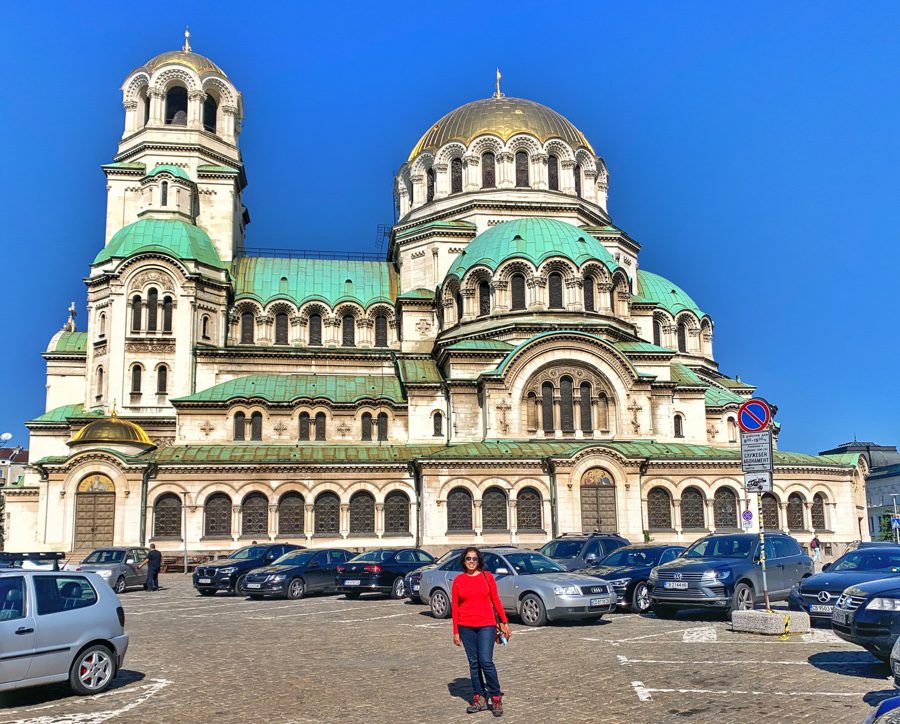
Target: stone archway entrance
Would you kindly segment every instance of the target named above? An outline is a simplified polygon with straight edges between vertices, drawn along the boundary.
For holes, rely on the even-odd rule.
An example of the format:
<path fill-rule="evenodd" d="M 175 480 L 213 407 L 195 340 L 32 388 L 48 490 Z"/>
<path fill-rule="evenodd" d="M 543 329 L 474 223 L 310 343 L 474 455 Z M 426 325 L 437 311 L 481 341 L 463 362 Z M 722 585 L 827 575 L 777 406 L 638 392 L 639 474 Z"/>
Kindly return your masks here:
<path fill-rule="evenodd" d="M 586 532 L 595 532 L 614 533 L 618 532 L 618 525 L 616 511 L 616 493 L 615 484 L 611 475 L 605 470 L 601 468 L 595 468 L 586 472 L 582 478 L 580 490 L 581 496 L 581 510 L 582 530 Z"/>
<path fill-rule="evenodd" d="M 112 480 L 104 474 L 95 473 L 89 475 L 80 482 L 76 493 L 74 549 L 78 551 L 113 545 L 114 540 L 115 488 Z"/>

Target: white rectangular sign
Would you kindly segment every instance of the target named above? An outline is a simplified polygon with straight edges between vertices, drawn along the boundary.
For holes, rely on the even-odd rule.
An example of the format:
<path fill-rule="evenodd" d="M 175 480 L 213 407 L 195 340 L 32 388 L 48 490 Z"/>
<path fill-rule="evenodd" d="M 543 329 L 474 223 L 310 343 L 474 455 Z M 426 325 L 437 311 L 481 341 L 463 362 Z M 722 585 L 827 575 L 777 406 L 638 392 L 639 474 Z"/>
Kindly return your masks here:
<path fill-rule="evenodd" d="M 741 453 L 742 469 L 745 473 L 770 472 L 773 468 L 773 448 L 771 431 L 765 431 L 749 433 L 741 432 Z"/>
<path fill-rule="evenodd" d="M 745 481 L 745 488 L 747 492 L 760 493 L 772 491 L 772 477 L 770 472 L 760 472 L 758 473 L 745 473 L 744 477 Z"/>

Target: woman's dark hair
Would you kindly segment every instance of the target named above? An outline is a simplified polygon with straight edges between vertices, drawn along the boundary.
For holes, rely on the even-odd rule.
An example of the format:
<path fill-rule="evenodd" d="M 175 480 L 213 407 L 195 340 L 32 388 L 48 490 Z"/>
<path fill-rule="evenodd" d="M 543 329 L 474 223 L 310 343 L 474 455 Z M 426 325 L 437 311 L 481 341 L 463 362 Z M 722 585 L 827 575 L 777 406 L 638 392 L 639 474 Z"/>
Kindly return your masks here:
<path fill-rule="evenodd" d="M 465 558 L 471 551 L 478 555 L 477 571 L 484 571 L 485 565 L 483 556 L 480 550 L 475 547 L 467 547 L 462 553 L 460 559 L 460 569 L 465 572 L 467 570 L 465 564 Z"/>

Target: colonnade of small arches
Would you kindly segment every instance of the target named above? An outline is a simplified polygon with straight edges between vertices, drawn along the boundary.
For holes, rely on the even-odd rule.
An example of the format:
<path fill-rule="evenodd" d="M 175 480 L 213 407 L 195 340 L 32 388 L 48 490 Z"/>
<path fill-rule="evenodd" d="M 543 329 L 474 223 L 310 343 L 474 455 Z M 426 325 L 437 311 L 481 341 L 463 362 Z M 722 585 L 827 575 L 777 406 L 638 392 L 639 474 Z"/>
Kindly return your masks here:
<path fill-rule="evenodd" d="M 596 435 L 611 436 L 616 432 L 616 406 L 611 391 L 607 391 L 596 377 L 587 371 L 580 371 L 574 376 L 573 368 L 569 367 L 564 371 L 552 370 L 552 374 L 537 374 L 525 386 L 522 401 L 523 427 L 532 436 L 556 437 L 563 436 L 592 437 Z"/>
<path fill-rule="evenodd" d="M 653 315 L 652 326 L 652 343 L 657 346 L 676 350 L 683 353 L 712 357 L 712 323 L 708 315 L 698 318 L 691 310 L 683 310 L 675 316 L 661 310 L 656 310 Z"/>
<path fill-rule="evenodd" d="M 480 492 L 474 492 L 465 486 L 456 486 L 449 490 L 445 499 L 447 528 L 447 534 L 469 534 L 521 532 L 544 532 L 544 500 L 542 494 L 536 487 L 530 486 L 523 487 L 511 494 L 502 487 L 493 485 Z"/>
<path fill-rule="evenodd" d="M 295 432 L 290 432 L 286 424 L 280 431 L 275 427 L 284 421 L 279 419 L 272 424 L 266 422 L 262 410 L 238 409 L 231 412 L 232 440 L 240 442 L 246 441 L 259 442 L 266 440 L 283 442 L 287 439 L 293 439 L 299 442 L 325 442 L 337 440 L 341 442 L 378 442 L 387 441 L 395 437 L 390 433 L 397 418 L 394 410 L 386 407 L 361 406 L 351 415 L 336 415 L 330 405 L 320 404 L 295 412 L 291 419 Z M 441 438 L 444 434 L 444 420 L 442 411 L 434 411 L 432 415 L 433 435 Z"/>

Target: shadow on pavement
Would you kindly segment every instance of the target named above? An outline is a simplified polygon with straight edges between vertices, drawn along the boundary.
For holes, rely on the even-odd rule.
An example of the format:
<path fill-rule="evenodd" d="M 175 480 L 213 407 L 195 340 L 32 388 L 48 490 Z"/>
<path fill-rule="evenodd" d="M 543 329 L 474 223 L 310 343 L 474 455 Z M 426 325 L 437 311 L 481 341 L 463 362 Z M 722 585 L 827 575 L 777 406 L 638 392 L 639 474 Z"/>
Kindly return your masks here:
<path fill-rule="evenodd" d="M 890 673 L 888 665 L 882 662 L 866 651 L 832 651 L 813 654 L 808 659 L 810 664 L 817 668 L 830 673 L 846 675 L 864 678 L 883 679 Z"/>
<path fill-rule="evenodd" d="M 69 698 L 74 699 L 82 698 L 74 694 L 66 682 L 47 686 L 34 687 L 0 694 L 0 708 L 8 708 L 30 706 L 58 701 Z M 106 693 L 112 692 L 145 679 L 145 673 L 124 669 L 119 671 L 118 675 Z"/>
<path fill-rule="evenodd" d="M 471 681 L 467 678 L 458 677 L 448 684 L 448 690 L 450 695 L 461 699 L 469 703 L 473 695 Z"/>

